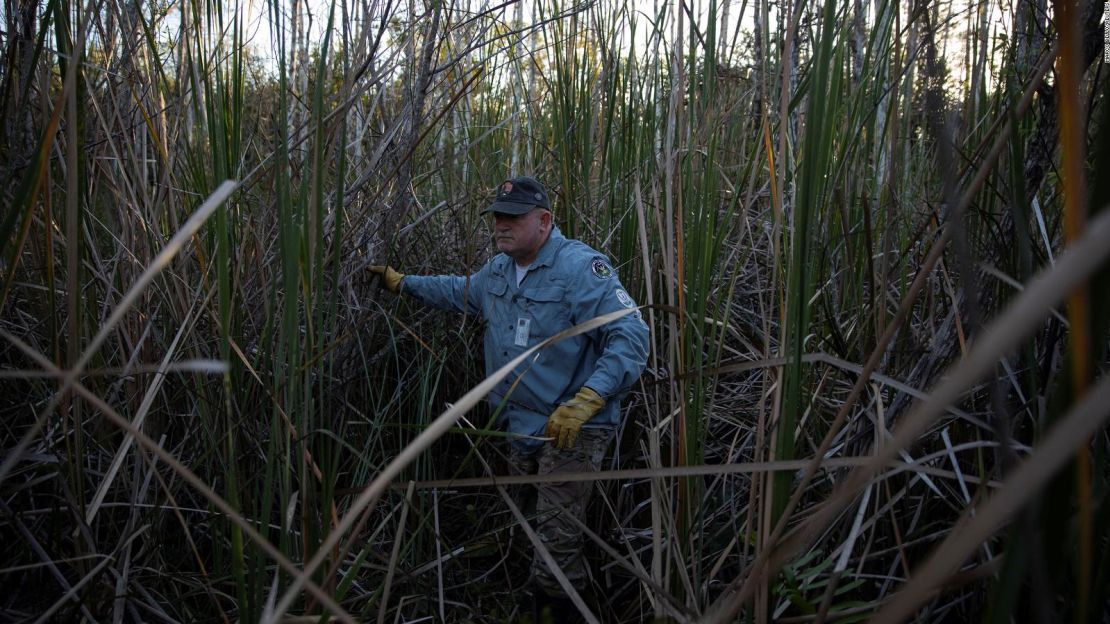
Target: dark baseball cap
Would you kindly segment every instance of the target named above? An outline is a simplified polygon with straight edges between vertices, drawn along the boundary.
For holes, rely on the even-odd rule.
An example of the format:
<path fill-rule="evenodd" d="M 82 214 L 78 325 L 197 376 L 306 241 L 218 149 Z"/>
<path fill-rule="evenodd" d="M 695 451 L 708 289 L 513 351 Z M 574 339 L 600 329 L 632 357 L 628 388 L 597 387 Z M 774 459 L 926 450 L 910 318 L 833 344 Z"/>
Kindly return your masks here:
<path fill-rule="evenodd" d="M 509 179 L 498 185 L 494 202 L 481 213 L 494 212 L 515 215 L 521 215 L 527 213 L 536 207 L 540 207 L 550 210 L 551 206 L 546 190 L 543 185 L 533 178 L 524 176 Z"/>

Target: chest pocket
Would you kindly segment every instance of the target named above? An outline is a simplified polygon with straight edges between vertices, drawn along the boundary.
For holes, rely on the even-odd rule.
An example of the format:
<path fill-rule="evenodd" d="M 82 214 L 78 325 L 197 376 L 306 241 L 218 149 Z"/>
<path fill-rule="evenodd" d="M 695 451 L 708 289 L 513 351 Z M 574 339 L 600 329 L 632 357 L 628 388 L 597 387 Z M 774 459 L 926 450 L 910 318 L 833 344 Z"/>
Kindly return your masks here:
<path fill-rule="evenodd" d="M 505 302 L 507 290 L 507 283 L 504 277 L 499 275 L 494 274 L 489 277 L 487 282 L 485 295 L 482 299 L 485 313 L 485 318 L 499 325 L 505 322 L 506 312 L 506 307 Z"/>
<path fill-rule="evenodd" d="M 487 290 L 490 295 L 500 297 L 504 295 L 507 289 L 507 283 L 504 277 L 493 275 L 488 279 Z"/>
<path fill-rule="evenodd" d="M 570 327 L 570 306 L 566 299 L 566 288 L 561 286 L 528 288 L 521 291 L 520 295 L 524 307 L 524 311 L 533 321 L 532 335 L 536 338 L 541 339 L 547 338 Z"/>

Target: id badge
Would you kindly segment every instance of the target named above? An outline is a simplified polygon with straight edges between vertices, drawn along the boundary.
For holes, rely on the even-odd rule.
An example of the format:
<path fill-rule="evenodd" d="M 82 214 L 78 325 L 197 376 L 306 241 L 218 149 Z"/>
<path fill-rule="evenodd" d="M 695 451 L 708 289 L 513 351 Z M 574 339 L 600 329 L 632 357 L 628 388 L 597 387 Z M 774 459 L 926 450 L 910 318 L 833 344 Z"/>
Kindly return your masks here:
<path fill-rule="evenodd" d="M 514 342 L 515 346 L 523 347 L 527 346 L 529 337 L 530 319 L 526 318 L 518 318 L 516 325 L 515 337 Z"/>

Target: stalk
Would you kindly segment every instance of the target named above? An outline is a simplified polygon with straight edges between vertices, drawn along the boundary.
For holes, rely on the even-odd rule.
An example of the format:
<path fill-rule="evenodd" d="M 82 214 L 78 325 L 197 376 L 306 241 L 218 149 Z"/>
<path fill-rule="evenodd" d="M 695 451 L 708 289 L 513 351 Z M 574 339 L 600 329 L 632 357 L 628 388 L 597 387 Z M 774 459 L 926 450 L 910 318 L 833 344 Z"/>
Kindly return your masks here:
<path fill-rule="evenodd" d="M 822 29 L 811 71 L 805 133 L 802 144 L 803 156 L 797 171 L 798 193 L 794 211 L 790 261 L 788 272 L 783 342 L 790 362 L 785 368 L 783 382 L 783 403 L 773 434 L 774 459 L 785 460 L 794 459 L 796 426 L 808 400 L 805 395 L 803 370 L 801 357 L 804 351 L 804 341 L 809 332 L 810 309 L 809 304 L 813 294 L 812 274 L 814 227 L 819 224 L 819 209 L 827 197 L 831 155 L 836 122 L 838 116 L 843 47 L 842 39 L 836 31 L 836 2 L 826 0 L 821 21 Z M 789 499 L 792 475 L 780 473 L 775 477 L 772 492 L 772 522 L 777 522 Z"/>

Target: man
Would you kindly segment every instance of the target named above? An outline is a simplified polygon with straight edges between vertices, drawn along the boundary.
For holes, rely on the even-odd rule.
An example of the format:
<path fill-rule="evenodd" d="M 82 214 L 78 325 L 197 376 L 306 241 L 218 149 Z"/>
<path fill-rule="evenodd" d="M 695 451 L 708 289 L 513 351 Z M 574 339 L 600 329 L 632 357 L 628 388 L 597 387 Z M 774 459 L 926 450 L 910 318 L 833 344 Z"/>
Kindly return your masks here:
<path fill-rule="evenodd" d="M 483 213 L 493 213 L 493 236 L 500 253 L 471 276 L 404 276 L 390 267 L 371 266 L 391 292 L 402 292 L 434 307 L 479 315 L 487 322 L 484 339 L 485 370 L 488 376 L 523 351 L 568 328 L 606 313 L 636 306 L 619 281 L 606 257 L 583 243 L 565 238 L 554 224 L 549 198 L 543 186 L 531 177 L 517 177 L 501 183 L 493 202 Z M 638 311 L 586 333 L 563 340 L 540 351 L 536 359 L 524 362 L 487 396 L 508 431 L 520 435 L 509 444 L 512 469 L 521 474 L 597 471 L 620 418 L 620 402 L 645 367 L 649 339 L 647 328 Z M 576 590 L 584 587 L 587 575 L 582 553 L 583 532 L 559 508 L 582 519 L 590 498 L 593 482 L 540 484 L 536 497 L 537 533 Z M 532 582 L 556 604 L 567 599 L 557 580 L 538 555 L 532 561 Z"/>

